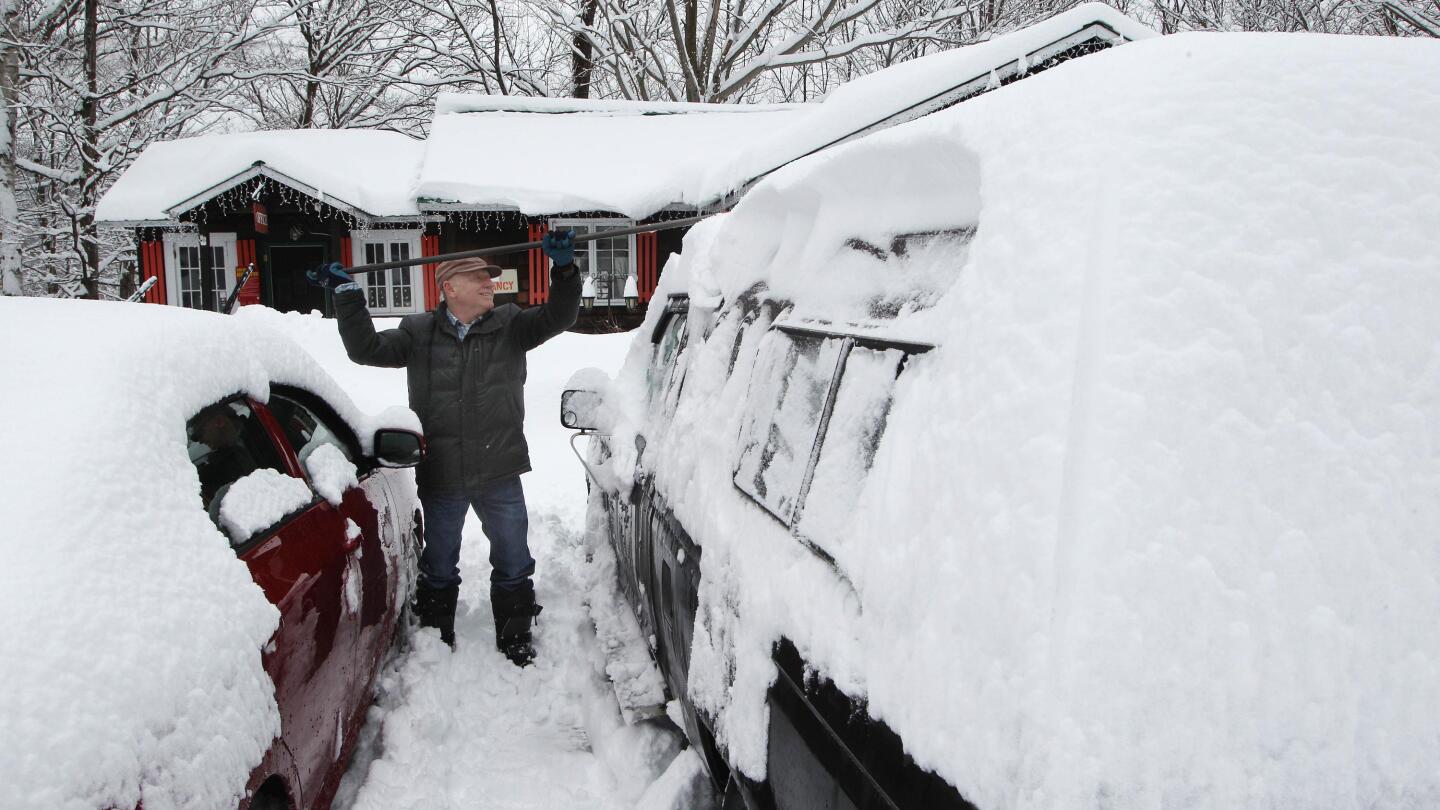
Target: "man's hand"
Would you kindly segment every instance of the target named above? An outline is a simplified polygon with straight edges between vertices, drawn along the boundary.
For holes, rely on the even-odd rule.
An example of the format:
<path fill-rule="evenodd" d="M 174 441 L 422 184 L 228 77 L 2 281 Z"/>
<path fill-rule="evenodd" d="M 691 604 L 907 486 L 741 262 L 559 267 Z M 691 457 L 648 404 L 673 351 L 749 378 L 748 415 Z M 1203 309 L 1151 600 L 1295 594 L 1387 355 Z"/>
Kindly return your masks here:
<path fill-rule="evenodd" d="M 558 268 L 573 265 L 575 252 L 575 234 L 572 230 L 548 232 L 543 238 L 541 249 L 551 260 L 554 266 Z"/>
<path fill-rule="evenodd" d="M 310 270 L 306 272 L 306 277 L 312 284 L 333 290 L 343 284 L 354 282 L 353 278 L 345 272 L 343 266 L 336 261 Z"/>

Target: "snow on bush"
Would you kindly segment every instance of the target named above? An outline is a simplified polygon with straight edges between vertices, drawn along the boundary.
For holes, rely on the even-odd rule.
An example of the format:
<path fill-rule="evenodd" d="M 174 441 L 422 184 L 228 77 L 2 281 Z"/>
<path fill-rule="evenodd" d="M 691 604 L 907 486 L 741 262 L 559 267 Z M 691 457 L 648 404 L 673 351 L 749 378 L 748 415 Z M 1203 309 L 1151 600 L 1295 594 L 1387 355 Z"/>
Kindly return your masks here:
<path fill-rule="evenodd" d="M 902 736 L 906 751 L 981 808 L 1440 807 L 1440 639 L 1427 618 L 1440 614 L 1440 454 L 1440 274 L 1440 42 L 1295 35 L 1181 35 L 1139 42 L 1071 62 L 931 117 L 816 156 L 769 178 L 729 213 L 689 232 L 682 260 L 669 264 L 656 297 L 697 290 L 682 396 L 668 420 L 651 421 L 654 306 L 612 394 L 623 414 L 610 441 L 616 475 L 628 481 L 637 459 L 704 551 L 689 689 L 740 769 L 764 777 L 772 643 L 788 636 L 808 662 Z M 905 360 L 872 457 L 851 455 L 884 406 L 856 392 L 825 438 L 843 455 L 818 459 L 819 513 L 798 520 L 836 560 L 835 569 L 806 549 L 759 504 L 784 512 L 796 505 L 736 485 L 753 425 L 799 431 L 805 416 L 764 391 L 775 306 L 741 325 L 734 303 L 746 296 L 794 306 L 779 318 L 936 346 Z M 895 236 L 936 232 L 894 250 Z"/>

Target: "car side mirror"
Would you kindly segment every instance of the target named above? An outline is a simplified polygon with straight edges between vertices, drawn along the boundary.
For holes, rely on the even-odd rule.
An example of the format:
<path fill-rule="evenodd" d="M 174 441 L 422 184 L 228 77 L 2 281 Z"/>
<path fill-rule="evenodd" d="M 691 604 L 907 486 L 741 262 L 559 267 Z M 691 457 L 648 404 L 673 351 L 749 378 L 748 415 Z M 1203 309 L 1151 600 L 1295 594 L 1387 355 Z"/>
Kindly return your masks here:
<path fill-rule="evenodd" d="M 377 429 L 374 435 L 374 456 L 381 466 L 395 468 L 413 467 L 419 464 L 424 455 L 424 441 L 421 434 L 408 430 L 389 428 Z"/>
<path fill-rule="evenodd" d="M 591 431 L 599 429 L 599 413 L 603 403 L 603 396 L 597 391 L 571 389 L 563 392 L 561 398 L 561 424 L 568 429 Z"/>

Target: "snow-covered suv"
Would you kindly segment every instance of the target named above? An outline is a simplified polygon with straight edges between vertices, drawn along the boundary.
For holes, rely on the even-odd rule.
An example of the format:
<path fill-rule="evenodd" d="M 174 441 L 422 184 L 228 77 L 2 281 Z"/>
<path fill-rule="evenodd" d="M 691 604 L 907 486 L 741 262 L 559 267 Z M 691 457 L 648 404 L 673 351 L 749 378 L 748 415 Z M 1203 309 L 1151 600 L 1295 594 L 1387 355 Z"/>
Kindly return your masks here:
<path fill-rule="evenodd" d="M 619 377 L 602 385 L 586 374 L 564 398 L 561 422 L 596 433 L 587 457 L 596 555 L 611 554 L 692 742 L 702 750 L 726 802 L 767 808 L 1440 807 L 1440 639 L 1430 618 L 1440 613 L 1440 221 L 1440 48 L 1434 41 L 1218 33 L 1154 38 L 1064 64 L 951 109 L 797 163 L 754 187 L 734 210 L 693 229 L 665 269 L 657 299 Z"/>

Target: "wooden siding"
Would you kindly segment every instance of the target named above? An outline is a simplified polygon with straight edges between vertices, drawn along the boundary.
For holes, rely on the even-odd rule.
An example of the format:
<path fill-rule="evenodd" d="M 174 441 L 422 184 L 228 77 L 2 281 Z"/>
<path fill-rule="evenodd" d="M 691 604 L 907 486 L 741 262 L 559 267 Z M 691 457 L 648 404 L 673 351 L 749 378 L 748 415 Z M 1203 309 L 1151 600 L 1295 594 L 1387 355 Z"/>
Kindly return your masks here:
<path fill-rule="evenodd" d="M 167 280 L 165 276 L 164 253 L 164 240 L 150 240 L 140 242 L 140 252 L 141 280 L 156 278 L 156 283 L 146 294 L 143 299 L 146 303 L 167 304 Z"/>
<path fill-rule="evenodd" d="M 549 261 L 541 249 L 535 248 L 528 251 L 529 283 L 529 291 L 528 304 L 533 305 L 543 304 L 548 301 L 549 287 Z M 539 223 L 531 223 L 529 227 L 529 241 L 538 241 L 542 239 L 547 231 L 546 225 Z"/>
<path fill-rule="evenodd" d="M 643 303 L 648 303 L 652 298 L 658 282 L 657 253 L 657 235 L 654 231 L 636 235 L 637 247 L 637 281 L 639 300 Z"/>
<path fill-rule="evenodd" d="M 436 309 L 440 301 L 440 293 L 436 278 L 437 263 L 428 263 L 423 265 L 424 296 L 425 308 L 428 311 Z M 421 240 L 421 257 L 427 257 L 440 255 L 440 235 L 424 234 Z"/>

